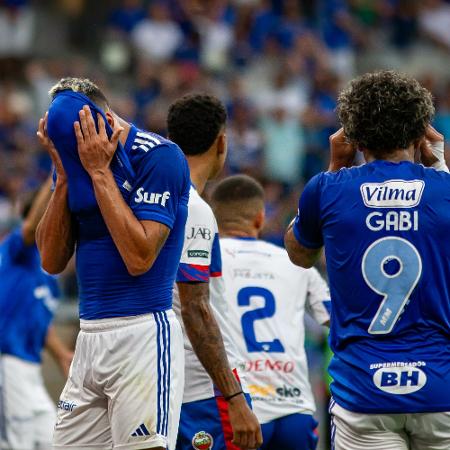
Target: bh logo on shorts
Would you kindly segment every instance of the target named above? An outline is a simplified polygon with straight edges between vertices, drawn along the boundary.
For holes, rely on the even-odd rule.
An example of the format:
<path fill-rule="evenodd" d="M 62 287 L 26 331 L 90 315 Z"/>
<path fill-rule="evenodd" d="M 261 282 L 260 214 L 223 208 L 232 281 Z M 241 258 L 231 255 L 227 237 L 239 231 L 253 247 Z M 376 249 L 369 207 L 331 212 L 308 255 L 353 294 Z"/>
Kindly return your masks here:
<path fill-rule="evenodd" d="M 193 438 L 192 441 L 192 445 L 194 449 L 199 450 L 211 450 L 213 446 L 214 442 L 212 437 L 210 434 L 203 431 L 199 431 L 201 432 L 196 433 Z"/>
<path fill-rule="evenodd" d="M 417 367 L 405 366 L 407 367 L 399 367 L 381 368 L 376 371 L 373 376 L 374 384 L 381 390 L 388 393 L 401 395 L 415 392 L 421 389 L 427 383 L 427 377 L 423 370 Z"/>

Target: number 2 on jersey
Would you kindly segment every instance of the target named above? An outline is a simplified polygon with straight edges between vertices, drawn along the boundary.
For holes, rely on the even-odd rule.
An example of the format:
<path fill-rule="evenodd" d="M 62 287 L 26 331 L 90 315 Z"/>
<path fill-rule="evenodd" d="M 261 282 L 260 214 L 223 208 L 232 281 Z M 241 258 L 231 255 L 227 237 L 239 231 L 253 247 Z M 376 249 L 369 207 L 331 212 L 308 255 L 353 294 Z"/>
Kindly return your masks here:
<path fill-rule="evenodd" d="M 397 237 L 384 237 L 371 244 L 364 254 L 362 262 L 362 271 L 365 281 L 372 290 L 384 297 L 368 329 L 369 334 L 387 334 L 392 331 L 420 278 L 422 271 L 422 263 L 420 255 L 415 247 L 407 240 Z M 396 262 L 398 268 L 395 273 L 388 273 L 385 268 L 392 260 Z"/>
<path fill-rule="evenodd" d="M 279 352 L 281 353 L 285 351 L 283 346 L 279 339 L 275 339 L 267 342 L 261 342 L 257 340 L 254 327 L 255 321 L 267 318 L 273 317 L 276 308 L 275 299 L 272 293 L 267 289 L 259 287 L 247 287 L 241 289 L 238 293 L 238 306 L 250 306 L 250 301 L 251 297 L 260 297 L 264 299 L 264 307 L 245 312 L 242 316 L 241 321 L 244 337 L 248 352 Z"/>

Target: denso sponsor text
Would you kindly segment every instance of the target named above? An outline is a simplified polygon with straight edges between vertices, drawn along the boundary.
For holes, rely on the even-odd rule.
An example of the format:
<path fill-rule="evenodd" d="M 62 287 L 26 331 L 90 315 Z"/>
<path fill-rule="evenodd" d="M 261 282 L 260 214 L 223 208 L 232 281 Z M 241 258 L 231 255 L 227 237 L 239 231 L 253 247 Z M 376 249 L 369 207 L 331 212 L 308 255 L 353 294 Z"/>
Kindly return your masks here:
<path fill-rule="evenodd" d="M 290 373 L 294 371 L 295 365 L 293 361 L 272 360 L 268 359 L 260 359 L 247 361 L 243 364 L 243 369 L 248 372 L 254 372 L 273 371 L 286 373 Z"/>
<path fill-rule="evenodd" d="M 420 202 L 425 184 L 423 180 L 390 180 L 380 183 L 371 182 L 362 184 L 360 188 L 361 193 L 365 206 L 373 208 L 409 208 L 417 206 Z"/>

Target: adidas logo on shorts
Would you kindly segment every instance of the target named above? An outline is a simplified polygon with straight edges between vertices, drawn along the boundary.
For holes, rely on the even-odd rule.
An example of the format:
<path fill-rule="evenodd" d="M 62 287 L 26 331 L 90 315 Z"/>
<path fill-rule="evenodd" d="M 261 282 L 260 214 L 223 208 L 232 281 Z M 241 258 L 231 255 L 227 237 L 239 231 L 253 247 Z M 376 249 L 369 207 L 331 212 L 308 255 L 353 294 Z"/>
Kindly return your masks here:
<path fill-rule="evenodd" d="M 146 424 L 141 424 L 135 431 L 135 432 L 131 434 L 132 437 L 145 436 L 149 436 L 151 435 L 146 426 L 144 425 Z"/>

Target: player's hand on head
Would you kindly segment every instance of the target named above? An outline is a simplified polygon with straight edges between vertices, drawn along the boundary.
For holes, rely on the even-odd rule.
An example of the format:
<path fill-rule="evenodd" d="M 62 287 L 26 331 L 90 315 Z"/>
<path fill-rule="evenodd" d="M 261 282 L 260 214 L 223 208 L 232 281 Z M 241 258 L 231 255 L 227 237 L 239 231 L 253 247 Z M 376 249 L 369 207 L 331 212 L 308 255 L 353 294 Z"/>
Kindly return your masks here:
<path fill-rule="evenodd" d="M 66 178 L 66 174 L 59 155 L 51 139 L 49 138 L 47 130 L 48 116 L 48 112 L 46 112 L 44 117 L 39 120 L 38 129 L 36 133 L 40 143 L 45 150 L 48 152 L 56 171 L 57 178 L 61 180 Z"/>
<path fill-rule="evenodd" d="M 119 126 L 115 126 L 111 138 L 108 137 L 106 130 L 105 122 L 101 114 L 97 114 L 98 126 L 98 132 L 89 106 L 85 105 L 79 113 L 80 120 L 74 123 L 74 128 L 77 141 L 78 151 L 81 162 L 86 171 L 92 176 L 95 173 L 103 173 L 108 169 L 117 147 L 120 135 L 124 129 Z"/>
<path fill-rule="evenodd" d="M 233 443 L 242 449 L 247 450 L 259 448 L 262 444 L 262 434 L 260 425 L 255 415 L 248 405 L 244 395 L 240 395 L 231 399 L 228 404 L 229 408 L 229 414 L 230 422 L 233 432 Z"/>
<path fill-rule="evenodd" d="M 350 167 L 353 163 L 356 153 L 356 148 L 354 144 L 350 143 L 345 135 L 343 127 L 338 130 L 338 131 L 331 135 L 329 139 L 330 145 L 330 162 L 329 171 L 336 171 L 344 167 Z"/>
<path fill-rule="evenodd" d="M 430 125 L 428 125 L 425 131 L 425 135 L 421 140 L 419 144 L 419 148 L 421 161 L 427 168 L 433 166 L 440 161 L 444 162 L 444 136 L 436 130 Z"/>

